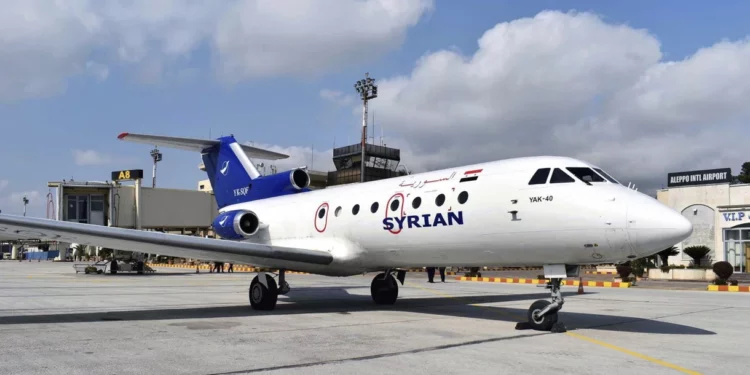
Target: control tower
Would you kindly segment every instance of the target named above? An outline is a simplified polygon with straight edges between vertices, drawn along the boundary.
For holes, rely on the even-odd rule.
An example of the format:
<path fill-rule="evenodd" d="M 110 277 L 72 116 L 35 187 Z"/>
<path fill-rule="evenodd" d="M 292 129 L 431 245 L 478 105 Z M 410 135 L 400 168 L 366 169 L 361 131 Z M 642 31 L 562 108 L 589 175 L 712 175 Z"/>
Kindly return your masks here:
<path fill-rule="evenodd" d="M 362 169 L 362 146 L 359 144 L 335 148 L 333 151 L 333 161 L 337 171 L 328 172 L 328 186 L 379 180 L 394 177 L 402 176 L 407 174 L 404 168 L 398 169 L 400 161 L 400 150 L 395 148 L 372 144 L 365 144 L 365 165 Z M 364 180 L 362 177 L 362 170 L 364 170 Z"/>
<path fill-rule="evenodd" d="M 398 169 L 400 161 L 400 150 L 382 145 L 371 144 L 367 143 L 368 101 L 377 97 L 377 87 L 373 78 L 371 78 L 367 72 L 364 79 L 357 81 L 354 86 L 363 102 L 362 134 L 360 143 L 333 149 L 333 161 L 337 171 L 328 172 L 328 186 L 339 185 L 351 183 L 372 181 L 401 176 L 408 174 L 405 168 Z"/>

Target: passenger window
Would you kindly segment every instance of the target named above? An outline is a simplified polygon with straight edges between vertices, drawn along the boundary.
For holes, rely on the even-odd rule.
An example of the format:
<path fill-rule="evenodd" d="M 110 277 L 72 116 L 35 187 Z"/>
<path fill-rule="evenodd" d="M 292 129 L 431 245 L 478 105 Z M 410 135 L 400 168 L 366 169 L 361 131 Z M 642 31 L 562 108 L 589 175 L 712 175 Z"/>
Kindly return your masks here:
<path fill-rule="evenodd" d="M 537 170 L 531 178 L 528 184 L 530 185 L 545 184 L 549 175 L 551 168 L 542 168 Z"/>
<path fill-rule="evenodd" d="M 321 219 L 325 216 L 326 209 L 325 208 L 321 208 L 318 213 L 318 218 L 322 218 Z"/>
<path fill-rule="evenodd" d="M 611 182 L 613 183 L 620 184 L 619 182 L 602 170 L 603 169 L 598 168 L 594 168 L 594 170 L 600 174 L 605 178 Z"/>
<path fill-rule="evenodd" d="M 439 194 L 436 198 L 435 200 L 435 204 L 439 207 L 443 205 L 445 201 L 445 196 L 444 194 Z"/>
<path fill-rule="evenodd" d="M 468 198 L 468 192 L 464 191 L 458 195 L 458 200 L 459 204 L 463 204 L 467 202 Z"/>
<path fill-rule="evenodd" d="M 558 168 L 555 168 L 552 173 L 550 180 L 551 185 L 552 184 L 559 183 L 570 183 L 575 182 L 575 180 L 563 171 Z"/>
<path fill-rule="evenodd" d="M 412 201 L 412 206 L 415 210 L 416 209 L 421 205 L 421 198 L 419 197 L 415 197 Z"/>
<path fill-rule="evenodd" d="M 371 206 L 371 211 L 372 213 L 376 213 L 379 207 L 379 206 L 378 202 L 374 202 Z"/>
<path fill-rule="evenodd" d="M 605 182 L 605 179 L 596 173 L 590 168 L 586 167 L 569 167 L 565 168 L 579 179 L 584 182 Z"/>
<path fill-rule="evenodd" d="M 399 205 L 399 201 L 400 200 L 396 199 L 392 201 L 390 205 L 391 211 L 396 211 L 398 209 Z"/>
<path fill-rule="evenodd" d="M 359 204 L 355 204 L 352 209 L 352 213 L 353 215 L 357 215 L 359 211 L 360 207 Z"/>

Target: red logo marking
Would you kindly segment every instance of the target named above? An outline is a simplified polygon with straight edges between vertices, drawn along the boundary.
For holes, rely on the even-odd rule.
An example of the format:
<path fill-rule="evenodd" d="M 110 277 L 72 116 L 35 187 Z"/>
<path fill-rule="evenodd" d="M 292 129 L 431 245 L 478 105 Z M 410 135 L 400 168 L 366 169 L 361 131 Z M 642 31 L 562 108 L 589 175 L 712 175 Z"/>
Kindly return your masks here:
<path fill-rule="evenodd" d="M 395 194 L 389 199 L 385 208 L 385 215 L 386 219 L 388 217 L 388 213 L 390 209 L 390 204 L 392 203 L 393 199 L 399 196 L 401 197 L 401 200 L 399 205 L 400 211 L 400 217 L 403 218 L 404 216 L 404 211 L 405 199 L 403 194 L 402 193 L 399 193 Z M 389 229 L 389 233 L 396 234 L 400 233 L 403 228 L 401 228 L 397 230 L 391 229 Z"/>
<path fill-rule="evenodd" d="M 327 223 L 329 207 L 328 203 L 327 202 L 322 204 L 316 209 L 314 218 L 314 222 L 315 228 L 319 233 L 323 233 L 326 229 L 327 227 Z M 324 218 L 320 218 L 319 219 L 318 214 L 323 207 L 325 207 L 325 214 Z M 319 224 L 318 221 L 320 220 L 324 220 L 322 229 L 319 228 Z"/>

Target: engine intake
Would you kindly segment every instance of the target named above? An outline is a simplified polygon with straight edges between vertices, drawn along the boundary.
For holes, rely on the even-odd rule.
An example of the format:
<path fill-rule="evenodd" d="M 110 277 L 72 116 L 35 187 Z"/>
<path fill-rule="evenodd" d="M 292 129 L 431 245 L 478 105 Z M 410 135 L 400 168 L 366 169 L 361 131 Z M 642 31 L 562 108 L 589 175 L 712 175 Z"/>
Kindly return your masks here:
<path fill-rule="evenodd" d="M 293 188 L 297 190 L 301 190 L 307 188 L 311 184 L 311 179 L 308 172 L 303 169 L 299 168 L 291 171 L 290 175 L 289 175 L 291 183 Z"/>
<path fill-rule="evenodd" d="M 234 211 L 230 211 L 220 214 L 213 222 L 214 232 L 222 238 L 229 239 L 236 239 L 249 238 L 255 235 L 258 231 L 260 227 L 260 222 L 258 217 L 254 212 L 247 210 L 238 210 Z"/>

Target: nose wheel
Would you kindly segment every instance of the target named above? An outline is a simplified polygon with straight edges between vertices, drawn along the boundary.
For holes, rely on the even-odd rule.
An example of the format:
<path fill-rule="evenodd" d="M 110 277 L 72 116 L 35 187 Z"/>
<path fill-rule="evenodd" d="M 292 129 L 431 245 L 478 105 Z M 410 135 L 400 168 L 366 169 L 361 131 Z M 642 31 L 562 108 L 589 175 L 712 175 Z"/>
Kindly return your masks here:
<path fill-rule="evenodd" d="M 552 301 L 540 300 L 534 302 L 527 311 L 527 322 L 521 322 L 516 325 L 516 330 L 531 329 L 542 331 L 549 331 L 559 333 L 568 331 L 563 323 L 558 321 L 558 313 L 564 304 L 564 300 L 560 291 L 560 286 L 563 279 L 555 278 L 551 280 L 550 286 L 552 297 Z"/>

